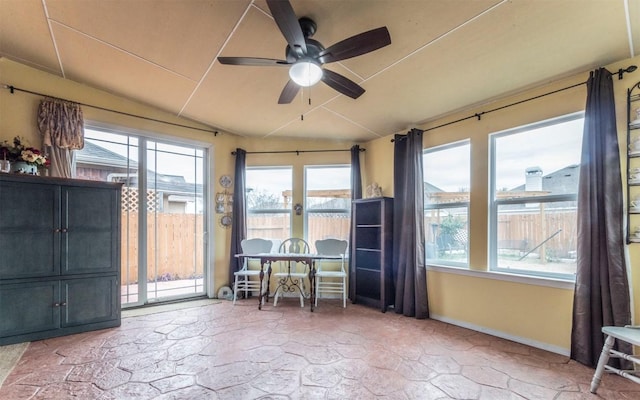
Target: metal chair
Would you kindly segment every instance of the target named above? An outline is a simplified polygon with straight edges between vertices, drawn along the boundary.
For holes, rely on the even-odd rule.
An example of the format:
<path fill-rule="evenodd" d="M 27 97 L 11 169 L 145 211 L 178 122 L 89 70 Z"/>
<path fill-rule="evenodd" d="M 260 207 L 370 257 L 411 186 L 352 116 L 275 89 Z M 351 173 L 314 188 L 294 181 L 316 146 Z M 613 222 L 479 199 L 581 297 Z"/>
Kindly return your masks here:
<path fill-rule="evenodd" d="M 238 291 L 244 291 L 245 298 L 247 298 L 250 291 L 258 290 L 258 293 L 262 293 L 262 288 L 258 280 L 251 280 L 250 277 L 259 277 L 260 270 L 253 270 L 249 269 L 249 259 L 244 257 L 242 269 L 234 273 L 233 305 L 236 303 Z M 256 238 L 254 239 L 244 239 L 241 243 L 241 247 L 244 254 L 254 254 L 267 253 L 271 252 L 272 244 L 270 240 Z"/>
<path fill-rule="evenodd" d="M 346 308 L 346 284 L 345 255 L 348 246 L 348 242 L 344 240 L 332 239 L 326 239 L 322 240 L 317 240 L 315 244 L 318 255 L 341 256 L 340 265 L 340 270 L 328 270 L 324 269 L 325 263 L 336 262 L 332 260 L 320 260 L 316 261 L 317 269 L 315 276 L 315 294 L 316 292 L 315 305 L 317 306 L 318 298 L 322 292 L 327 293 L 335 293 L 342 294 L 343 308 Z M 322 280 L 327 277 L 329 280 Z"/>
<path fill-rule="evenodd" d="M 305 271 L 308 266 L 304 265 L 303 271 L 298 271 L 298 264 L 302 263 L 288 261 L 280 263 L 280 271 L 273 274 L 279 282 L 274 297 L 274 306 L 276 306 L 279 298 L 285 292 L 293 292 L 297 290 L 299 292 L 300 304 L 304 308 L 305 285 L 304 280 L 309 274 Z M 280 245 L 278 252 L 288 254 L 308 254 L 310 249 L 308 243 L 302 239 L 298 238 L 290 238 L 283 241 Z"/>

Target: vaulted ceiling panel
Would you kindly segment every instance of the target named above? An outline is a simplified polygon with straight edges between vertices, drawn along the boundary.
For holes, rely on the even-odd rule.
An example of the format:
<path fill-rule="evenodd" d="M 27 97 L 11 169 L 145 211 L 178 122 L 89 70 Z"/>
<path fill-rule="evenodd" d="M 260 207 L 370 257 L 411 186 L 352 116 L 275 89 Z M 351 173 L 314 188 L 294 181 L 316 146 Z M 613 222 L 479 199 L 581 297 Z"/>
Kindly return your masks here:
<path fill-rule="evenodd" d="M 58 48 L 64 68 L 65 76 L 69 79 L 95 87 L 102 88 L 115 94 L 127 97 L 144 103 L 151 104 L 168 111 L 175 111 L 182 106 L 197 83 L 164 69 L 158 68 L 136 57 L 53 22 L 52 27 L 58 43 Z"/>
<path fill-rule="evenodd" d="M 320 83 L 309 90 L 301 90 L 289 105 L 277 105 L 277 100 L 288 79 L 288 67 L 252 67 L 223 65 L 214 59 L 218 56 L 284 58 L 286 43 L 272 16 L 265 0 L 108 0 L 0 0 L 0 55 L 88 85 L 136 100 L 239 135 L 261 137 L 336 138 L 365 140 L 390 134 L 460 109 L 640 54 L 640 2 L 636 0 L 477 0 L 473 1 L 415 0 L 290 0 L 296 16 L 314 18 L 318 29 L 313 37 L 327 47 L 354 35 L 383 25 L 389 28 L 392 44 L 372 52 L 323 66 L 349 78 L 367 91 L 355 101 Z"/>
<path fill-rule="evenodd" d="M 16 60 L 31 66 L 42 69 L 61 76 L 60 66 L 56 54 L 53 41 L 50 35 L 43 5 L 41 0 L 0 0 L 0 55 L 9 55 Z"/>
<path fill-rule="evenodd" d="M 335 140 L 359 141 L 366 137 L 373 139 L 380 137 L 377 133 L 358 125 L 338 114 L 322 107 L 319 107 L 304 115 L 304 119 L 299 117 L 291 121 L 268 137 L 317 138 Z"/>
<path fill-rule="evenodd" d="M 528 86 L 587 69 L 625 57 L 625 27 L 615 24 L 619 19 L 613 16 L 601 17 L 601 7 L 565 2 L 561 4 L 546 2 L 547 8 L 530 2 L 511 2 L 496 8 L 479 19 L 463 27 L 424 49 L 408 60 L 363 83 L 369 92 L 376 96 L 363 96 L 356 105 L 341 97 L 326 107 L 341 112 L 350 119 L 391 133 L 440 115 L 494 98 Z M 405 102 L 388 102 L 388 98 L 395 98 L 401 92 Z M 386 114 L 372 115 L 368 110 L 386 109 Z M 617 45 L 612 46 L 607 37 L 614 37 Z M 622 10 L 609 7 L 611 14 Z M 507 25 L 501 21 L 511 21 Z M 603 30 L 609 34 L 602 36 Z M 576 7 L 583 11 L 577 12 Z"/>
<path fill-rule="evenodd" d="M 225 2 L 215 1 L 187 1 L 162 0 L 146 1 L 114 0 L 57 0 L 47 2 L 50 18 L 59 23 L 102 41 L 193 80 L 199 80 L 213 60 L 229 34 L 249 3 L 249 0 L 237 0 Z"/>

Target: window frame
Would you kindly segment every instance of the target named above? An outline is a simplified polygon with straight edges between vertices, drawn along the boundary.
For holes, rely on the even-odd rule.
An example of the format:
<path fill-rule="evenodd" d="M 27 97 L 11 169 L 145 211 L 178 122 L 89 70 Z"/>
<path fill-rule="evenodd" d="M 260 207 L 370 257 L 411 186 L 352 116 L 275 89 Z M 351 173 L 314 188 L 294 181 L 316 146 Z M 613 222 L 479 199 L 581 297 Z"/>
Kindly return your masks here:
<path fill-rule="evenodd" d="M 212 297 L 215 286 L 215 266 L 213 265 L 214 253 L 213 239 L 214 211 L 210 204 L 211 192 L 214 185 L 213 175 L 210 171 L 213 164 L 214 149 L 212 144 L 186 138 L 138 129 L 128 126 L 117 125 L 89 120 L 85 120 L 84 125 L 85 129 L 101 133 L 115 135 L 127 138 L 126 146 L 135 148 L 137 153 L 126 158 L 136 157 L 138 161 L 134 168 L 138 171 L 137 178 L 138 183 L 137 188 L 140 192 L 147 191 L 147 170 L 149 166 L 147 156 L 148 142 L 169 146 L 190 147 L 201 152 L 202 172 L 202 195 L 201 200 L 203 220 L 202 232 L 203 240 L 202 251 L 203 273 L 202 292 L 186 295 L 154 297 L 150 299 L 147 287 L 147 273 L 149 269 L 148 253 L 140 250 L 138 258 L 138 300 L 120 304 L 122 309 L 139 306 L 149 303 L 158 303 L 198 297 L 204 294 Z M 138 249 L 146 249 L 149 232 L 146 213 L 140 212 L 138 219 Z M 139 209 L 146 209 L 147 200 L 141 197 L 138 203 Z M 86 140 L 93 140 L 106 143 L 118 143 L 102 138 L 91 138 Z M 99 159 L 88 163 L 100 165 Z M 132 168 L 128 159 L 126 169 Z M 135 144 L 129 143 L 132 138 L 136 140 Z M 119 285 L 124 286 L 122 278 Z"/>
<path fill-rule="evenodd" d="M 315 169 L 322 169 L 324 168 L 331 169 L 339 168 L 348 169 L 351 174 L 351 164 L 321 164 L 319 165 L 304 165 L 304 179 L 303 202 L 304 205 L 303 210 L 304 219 L 303 223 L 304 227 L 304 238 L 307 242 L 309 239 L 309 214 L 310 212 L 322 214 L 342 214 L 347 215 L 350 220 L 351 217 L 351 206 L 344 209 L 340 208 L 324 209 L 309 209 L 307 197 L 308 189 L 308 170 Z M 315 248 L 315 243 L 309 243 L 309 245 Z M 352 191 L 351 182 L 349 184 L 349 190 Z M 350 241 L 350 237 L 348 237 L 344 240 Z"/>
<path fill-rule="evenodd" d="M 291 237 L 293 229 L 293 174 L 294 170 L 292 166 L 281 165 L 283 166 L 245 166 L 245 189 L 246 187 L 246 172 L 250 170 L 289 170 L 291 174 L 291 193 L 292 191 L 291 201 L 288 208 L 262 208 L 258 210 L 251 211 L 248 206 L 248 192 L 245 192 L 245 204 L 247 204 L 246 215 L 247 213 L 247 223 L 251 214 L 255 215 L 278 214 L 287 214 L 289 218 L 289 232 L 286 238 L 280 239 L 281 240 L 287 239 L 287 237 Z M 249 226 L 247 226 L 247 230 L 249 230 Z M 278 239 L 272 238 L 274 240 Z"/>
<path fill-rule="evenodd" d="M 434 265 L 467 269 L 470 269 L 470 263 L 469 244 L 471 237 L 469 226 L 470 219 L 471 189 L 471 170 L 469 170 L 469 176 L 468 189 L 469 197 L 468 201 L 463 201 L 444 203 L 427 203 L 426 198 L 424 201 L 424 212 L 431 210 L 462 208 L 466 209 L 467 217 L 466 225 L 467 233 L 467 239 L 466 248 L 467 258 L 466 262 L 448 261 L 437 258 L 426 258 L 427 253 L 426 248 L 426 240 L 424 244 L 425 248 L 425 259 L 427 264 Z M 423 164 L 425 156 L 429 153 L 440 151 L 463 146 L 469 146 L 469 164 L 471 161 L 471 140 L 469 138 L 423 149 Z M 422 196 L 426 197 L 424 192 Z M 426 239 L 426 231 L 425 236 Z"/>
<path fill-rule="evenodd" d="M 502 268 L 498 266 L 498 210 L 500 205 L 506 205 L 550 203 L 571 201 L 576 203 L 576 214 L 577 210 L 578 190 L 573 194 L 555 194 L 544 196 L 531 196 L 515 198 L 508 198 L 498 199 L 496 195 L 496 140 L 502 137 L 519 134 L 533 130 L 586 118 L 585 113 L 581 111 L 543 120 L 513 128 L 489 134 L 489 208 L 488 217 L 489 221 L 488 244 L 488 270 L 495 273 L 512 274 L 518 276 L 575 282 L 575 274 L 567 274 L 556 272 L 544 272 L 526 269 L 508 268 Z"/>

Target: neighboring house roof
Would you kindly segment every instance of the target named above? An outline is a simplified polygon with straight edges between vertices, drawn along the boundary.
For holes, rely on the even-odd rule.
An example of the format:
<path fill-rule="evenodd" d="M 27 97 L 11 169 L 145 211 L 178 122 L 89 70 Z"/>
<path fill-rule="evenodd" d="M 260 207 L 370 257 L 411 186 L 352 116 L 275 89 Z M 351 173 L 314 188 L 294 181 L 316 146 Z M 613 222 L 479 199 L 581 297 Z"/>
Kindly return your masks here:
<path fill-rule="evenodd" d="M 557 194 L 576 193 L 578 192 L 579 170 L 579 165 L 575 164 L 561 169 L 541 177 L 542 181 L 542 191 L 547 192 L 550 194 Z M 509 190 L 513 192 L 521 192 L 525 191 L 525 185 L 521 185 Z"/>
<path fill-rule="evenodd" d="M 134 175 L 129 176 L 128 179 L 131 185 L 136 185 L 138 178 L 135 174 L 137 169 L 137 162 L 98 145 L 96 143 L 86 140 L 83 149 L 76 152 L 76 161 L 78 165 L 87 168 L 94 168 L 106 171 L 112 170 L 113 174 L 122 173 L 122 168 L 129 168 Z M 192 195 L 193 193 L 202 194 L 203 192 L 202 184 L 189 183 L 185 181 L 184 176 L 175 175 L 157 174 L 151 170 L 147 170 L 147 181 L 155 183 L 155 190 L 165 192 L 169 194 L 183 194 Z"/>
<path fill-rule="evenodd" d="M 103 147 L 97 145 L 90 141 L 86 140 L 83 149 L 76 151 L 76 163 L 106 166 L 112 166 L 121 168 L 124 167 L 126 168 L 129 163 L 131 167 L 136 165 L 135 161 L 129 160 L 125 157 Z"/>

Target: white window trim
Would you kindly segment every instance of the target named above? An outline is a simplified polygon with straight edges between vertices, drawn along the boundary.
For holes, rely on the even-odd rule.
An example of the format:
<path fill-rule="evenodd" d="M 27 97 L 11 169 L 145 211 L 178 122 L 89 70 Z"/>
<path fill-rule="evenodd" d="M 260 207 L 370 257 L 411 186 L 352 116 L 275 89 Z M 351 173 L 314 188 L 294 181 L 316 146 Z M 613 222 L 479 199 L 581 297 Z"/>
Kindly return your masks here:
<path fill-rule="evenodd" d="M 265 208 L 256 210 L 250 210 L 247 206 L 246 212 L 248 217 L 249 215 L 272 214 L 287 214 L 289 217 L 289 238 L 292 234 L 293 226 L 293 201 L 292 201 L 288 208 L 279 208 L 269 209 Z M 289 170 L 291 173 L 291 186 L 292 196 L 291 201 L 293 198 L 293 166 L 279 165 L 281 166 L 245 166 L 245 175 L 247 170 L 273 170 L 277 169 L 284 170 Z M 245 203 L 247 203 L 247 195 L 245 192 Z M 245 177 L 245 188 L 246 186 L 246 175 Z"/>
<path fill-rule="evenodd" d="M 303 237 L 308 241 L 308 231 L 309 221 L 308 219 L 309 213 L 345 214 L 345 215 L 351 216 L 351 208 L 341 209 L 311 209 L 308 207 L 307 196 L 307 170 L 310 169 L 333 168 L 351 168 L 351 164 L 322 164 L 320 165 L 304 165 L 304 183 L 303 202 L 304 206 L 303 210 L 304 222 L 303 220 L 304 229 L 303 227 L 304 232 Z M 353 188 L 349 189 L 353 191 Z"/>
<path fill-rule="evenodd" d="M 577 112 L 550 119 L 539 121 L 529 124 L 493 133 L 489 135 L 489 166 L 490 170 L 489 195 L 490 193 L 489 206 L 489 233 L 488 237 L 489 253 L 489 259 L 488 272 L 494 274 L 502 274 L 510 276 L 518 276 L 525 277 L 529 280 L 540 279 L 544 281 L 575 282 L 575 275 L 556 273 L 546 273 L 527 270 L 517 270 L 509 269 L 507 273 L 504 268 L 497 267 L 497 213 L 499 205 L 513 204 L 539 203 L 565 201 L 577 201 L 578 193 L 572 194 L 543 196 L 539 197 L 527 197 L 516 199 L 497 199 L 495 196 L 496 191 L 495 170 L 496 161 L 495 154 L 496 139 L 502 137 L 529 131 L 533 129 L 541 128 L 579 119 L 584 117 L 584 112 Z"/>
<path fill-rule="evenodd" d="M 154 132 L 113 124 L 90 120 L 85 120 L 84 126 L 89 129 L 99 131 L 136 136 L 143 141 L 147 139 L 171 145 L 187 145 L 201 148 L 205 153 L 203 160 L 203 184 L 206 186 L 203 191 L 203 205 L 206 205 L 203 232 L 204 251 L 203 260 L 204 265 L 203 274 L 203 282 L 206 295 L 210 298 L 217 296 L 215 289 L 215 228 L 215 212 L 208 204 L 212 196 L 212 192 L 215 184 L 214 179 L 215 175 L 214 166 L 214 145 L 211 143 Z M 140 301 L 128 304 L 125 308 L 138 306 L 144 304 Z M 141 282 L 140 292 L 146 292 L 146 282 Z M 142 152 L 143 147 L 139 143 L 137 148 Z M 164 302 L 171 299 L 163 299 Z"/>
<path fill-rule="evenodd" d="M 428 264 L 426 268 L 428 271 L 432 271 L 465 276 L 516 283 L 569 290 L 574 290 L 576 282 L 569 280 L 547 277 L 541 277 L 529 275 L 508 273 L 495 271 L 483 271 L 445 265 Z"/>
<path fill-rule="evenodd" d="M 437 260 L 443 263 L 443 266 L 454 268 L 463 268 L 468 269 L 470 265 L 470 257 L 468 244 L 470 240 L 469 222 L 470 200 L 465 202 L 439 203 L 428 204 L 424 201 L 424 210 L 432 210 L 452 208 L 467 208 L 467 263 L 449 261 L 451 262 L 444 262 L 438 258 Z M 470 147 L 471 143 L 470 139 L 464 139 L 458 141 L 432 147 L 423 150 L 423 157 L 429 153 L 445 150 L 451 148 L 467 145 Z M 427 263 L 435 259 L 426 259 Z M 425 256 L 426 254 L 426 247 L 425 249 Z M 469 194 L 470 192 L 470 186 L 469 188 Z"/>

